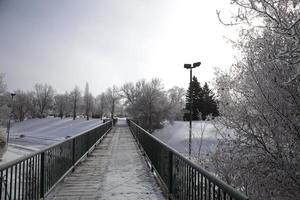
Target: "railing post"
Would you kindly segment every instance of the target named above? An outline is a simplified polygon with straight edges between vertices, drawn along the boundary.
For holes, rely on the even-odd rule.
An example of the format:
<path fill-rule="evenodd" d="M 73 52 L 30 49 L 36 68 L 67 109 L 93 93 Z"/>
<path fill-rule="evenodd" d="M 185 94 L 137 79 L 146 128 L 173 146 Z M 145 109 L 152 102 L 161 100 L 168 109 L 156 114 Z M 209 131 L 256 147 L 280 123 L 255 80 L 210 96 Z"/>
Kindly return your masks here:
<path fill-rule="evenodd" d="M 173 192 L 174 187 L 173 172 L 173 154 L 170 150 L 169 152 L 169 198 L 170 200 L 173 199 L 174 191 Z"/>
<path fill-rule="evenodd" d="M 92 132 L 89 132 L 85 135 L 87 135 L 87 148 L 86 153 L 87 151 L 87 158 L 89 155 L 89 147 L 90 149 L 89 144 L 89 140 L 91 133 Z"/>
<path fill-rule="evenodd" d="M 72 171 L 74 172 L 75 168 L 74 169 L 75 165 L 75 137 L 72 141 L 72 163 L 73 167 Z"/>
<path fill-rule="evenodd" d="M 40 198 L 43 198 L 44 196 L 44 189 L 45 173 L 45 152 L 42 152 L 41 155 L 41 162 L 40 177 Z"/>

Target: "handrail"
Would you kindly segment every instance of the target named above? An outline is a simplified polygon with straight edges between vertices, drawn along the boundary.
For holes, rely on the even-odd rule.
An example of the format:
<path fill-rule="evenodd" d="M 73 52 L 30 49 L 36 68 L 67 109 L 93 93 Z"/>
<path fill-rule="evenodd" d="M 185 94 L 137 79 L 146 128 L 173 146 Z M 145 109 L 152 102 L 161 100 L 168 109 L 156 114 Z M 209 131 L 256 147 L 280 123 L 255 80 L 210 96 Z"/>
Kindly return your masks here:
<path fill-rule="evenodd" d="M 241 200 L 246 200 L 249 198 L 243 194 L 202 168 L 186 158 L 177 151 L 155 137 L 131 120 L 126 120 L 133 134 L 145 152 L 151 163 L 165 185 L 166 185 L 171 199 L 197 199 L 201 198 L 210 199 L 228 199 L 226 198 Z"/>
<path fill-rule="evenodd" d="M 12 165 L 19 163 L 19 162 L 29 158 L 36 155 L 53 148 L 60 145 L 61 143 L 66 142 L 75 138 L 85 133 L 95 129 L 99 127 L 104 125 L 105 124 L 110 123 L 110 121 L 109 121 L 102 124 L 98 125 L 91 128 L 87 130 L 82 131 L 64 140 L 56 142 L 55 143 L 48 146 L 44 148 L 28 154 L 26 155 L 11 161 L 5 163 L 1 165 L 0 166 L 0 171 L 3 170 Z"/>
<path fill-rule="evenodd" d="M 0 166 L 0 199 L 37 199 L 42 198 L 53 189 L 53 188 L 69 171 L 73 169 L 81 159 L 87 155 L 90 151 L 109 131 L 112 127 L 112 120 L 103 124 L 88 129 L 62 141 L 58 142 L 38 151 L 17 159 L 6 163 Z"/>

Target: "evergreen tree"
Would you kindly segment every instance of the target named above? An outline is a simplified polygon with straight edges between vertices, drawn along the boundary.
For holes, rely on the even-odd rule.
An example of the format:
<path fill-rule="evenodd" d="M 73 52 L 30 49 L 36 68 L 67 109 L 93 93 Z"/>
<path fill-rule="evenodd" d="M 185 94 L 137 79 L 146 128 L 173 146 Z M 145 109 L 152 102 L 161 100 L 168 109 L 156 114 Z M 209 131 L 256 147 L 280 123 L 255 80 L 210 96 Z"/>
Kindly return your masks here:
<path fill-rule="evenodd" d="M 202 89 L 200 85 L 200 84 L 195 76 L 193 76 L 192 81 L 187 91 L 186 96 L 186 109 L 189 110 L 192 102 L 192 120 L 199 120 L 199 107 L 201 111 L 202 110 L 203 104 L 203 100 Z M 188 113 L 186 113 L 184 117 L 185 119 L 189 119 L 190 118 L 190 114 Z M 190 89 L 191 91 L 191 97 L 190 94 Z M 193 100 L 193 102 L 190 101 Z"/>
<path fill-rule="evenodd" d="M 217 103 L 214 97 L 214 93 L 210 90 L 207 83 L 204 84 L 203 89 L 201 86 L 196 77 L 194 76 L 190 85 L 187 91 L 186 98 L 186 110 L 190 110 L 191 101 L 190 90 L 192 90 L 191 93 L 193 102 L 192 103 L 192 120 L 198 120 L 200 119 L 205 120 L 210 113 L 213 117 L 214 117 L 219 115 Z M 189 119 L 190 117 L 189 113 L 185 113 L 184 118 L 185 119 Z"/>
<path fill-rule="evenodd" d="M 206 81 L 202 89 L 203 106 L 200 108 L 199 108 L 202 115 L 202 119 L 204 120 L 208 117 L 207 116 L 211 114 L 214 117 L 219 116 L 217 103 L 214 97 L 214 93 L 210 90 Z"/>

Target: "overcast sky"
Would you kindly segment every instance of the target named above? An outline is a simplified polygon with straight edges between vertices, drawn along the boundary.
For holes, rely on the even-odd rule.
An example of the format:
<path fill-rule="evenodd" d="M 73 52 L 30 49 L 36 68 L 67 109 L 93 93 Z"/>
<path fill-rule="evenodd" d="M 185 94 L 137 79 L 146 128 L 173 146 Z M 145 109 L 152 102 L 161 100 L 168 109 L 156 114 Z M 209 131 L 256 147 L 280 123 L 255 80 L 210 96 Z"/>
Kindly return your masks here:
<path fill-rule="evenodd" d="M 202 65 L 193 71 L 201 82 L 213 80 L 214 67 L 227 68 L 233 61 L 233 52 L 231 44 L 227 42 L 224 36 L 229 37 L 234 35 L 233 30 L 220 24 L 216 15 L 217 8 L 228 12 L 228 0 L 211 0 L 207 1 L 193 0 L 42 0 L 0 0 L 0 71 L 6 74 L 5 78 L 9 90 L 21 89 L 31 90 L 35 82 L 51 84 L 57 92 L 71 91 L 77 84 L 82 90 L 88 81 L 91 91 L 95 96 L 114 84 L 118 86 L 126 82 L 135 82 L 143 78 L 148 80 L 154 77 L 161 78 L 167 89 L 175 85 L 186 88 L 189 81 L 189 72 L 183 68 L 183 64 L 201 61 Z"/>

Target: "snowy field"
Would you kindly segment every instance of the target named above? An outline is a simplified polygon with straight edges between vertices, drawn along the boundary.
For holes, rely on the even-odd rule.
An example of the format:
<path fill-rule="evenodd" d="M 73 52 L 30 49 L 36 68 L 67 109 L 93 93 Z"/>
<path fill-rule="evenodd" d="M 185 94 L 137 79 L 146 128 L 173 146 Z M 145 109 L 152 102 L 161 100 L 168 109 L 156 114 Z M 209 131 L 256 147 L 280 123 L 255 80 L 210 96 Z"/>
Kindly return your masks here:
<path fill-rule="evenodd" d="M 102 120 L 98 119 L 93 119 L 87 120 L 83 118 L 79 118 L 75 120 L 71 118 L 67 118 L 61 119 L 59 118 L 50 117 L 42 119 L 32 119 L 21 122 L 13 123 L 10 132 L 9 144 L 7 152 L 4 155 L 0 164 L 17 158 L 45 147 L 49 145 L 63 140 L 67 137 L 72 136 L 89 129 L 102 124 Z"/>
<path fill-rule="evenodd" d="M 199 150 L 201 150 L 201 155 L 208 153 L 214 150 L 214 148 L 217 143 L 218 136 L 218 132 L 212 122 L 208 121 L 192 121 L 192 154 L 195 156 L 199 155 Z M 166 123 L 163 129 L 157 130 L 152 134 L 160 139 L 175 149 L 179 152 L 187 156 L 188 154 L 189 130 L 189 121 L 175 121 L 173 125 L 169 123 Z M 201 145 L 201 149 L 199 148 Z"/>
<path fill-rule="evenodd" d="M 0 164 L 17 158 L 45 147 L 49 145 L 63 140 L 67 137 L 72 136 L 101 124 L 102 124 L 102 120 L 98 119 L 91 119 L 88 121 L 82 117 L 75 120 L 71 118 L 66 118 L 62 119 L 58 118 L 49 117 L 42 119 L 32 119 L 17 123 L 12 124 L 10 135 L 9 146 L 7 151 L 0 162 Z M 189 130 L 189 122 L 183 121 L 175 121 L 174 124 L 166 123 L 163 129 L 157 130 L 152 134 L 157 137 L 181 153 L 187 156 L 188 152 Z M 196 156 L 199 155 L 199 148 L 201 145 L 201 154 L 205 154 L 212 151 L 217 143 L 217 131 L 212 122 L 206 121 L 193 121 L 192 142 L 192 154 Z"/>

